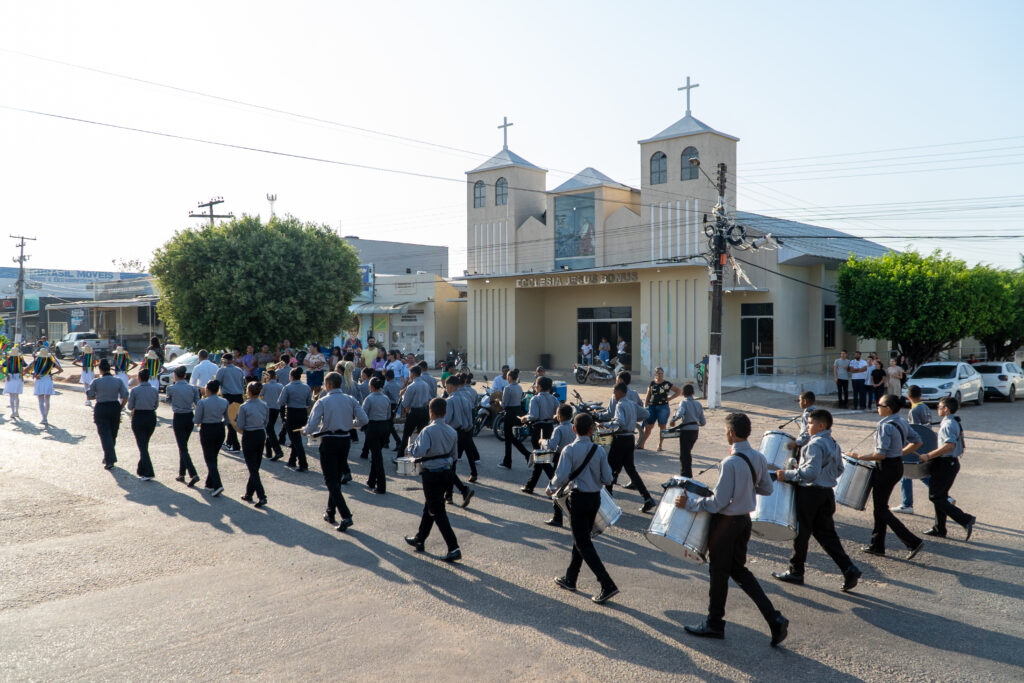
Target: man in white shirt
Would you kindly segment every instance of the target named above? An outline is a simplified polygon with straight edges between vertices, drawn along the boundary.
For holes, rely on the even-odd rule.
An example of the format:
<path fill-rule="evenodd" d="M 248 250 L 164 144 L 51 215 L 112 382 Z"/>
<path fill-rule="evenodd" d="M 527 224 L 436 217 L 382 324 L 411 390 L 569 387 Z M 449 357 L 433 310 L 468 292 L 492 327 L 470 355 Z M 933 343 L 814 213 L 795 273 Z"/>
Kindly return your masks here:
<path fill-rule="evenodd" d="M 833 374 L 837 389 L 837 398 L 838 408 L 848 408 L 849 389 L 849 363 L 847 350 L 842 350 L 840 358 L 835 360 L 833 366 Z"/>
<path fill-rule="evenodd" d="M 857 351 L 853 360 L 850 361 L 848 369 L 852 383 L 852 387 L 855 410 L 865 410 L 867 407 L 867 390 L 866 383 L 868 372 L 868 363 L 861 358 L 861 352 Z"/>
<path fill-rule="evenodd" d="M 203 390 L 208 382 L 213 379 L 219 369 L 216 364 L 209 360 L 209 354 L 207 350 L 203 349 L 197 353 L 200 360 L 198 364 L 193 368 L 189 383 Z"/>
<path fill-rule="evenodd" d="M 593 348 L 588 339 L 584 339 L 583 343 L 580 349 L 582 358 L 582 363 L 587 364 L 592 363 Z"/>

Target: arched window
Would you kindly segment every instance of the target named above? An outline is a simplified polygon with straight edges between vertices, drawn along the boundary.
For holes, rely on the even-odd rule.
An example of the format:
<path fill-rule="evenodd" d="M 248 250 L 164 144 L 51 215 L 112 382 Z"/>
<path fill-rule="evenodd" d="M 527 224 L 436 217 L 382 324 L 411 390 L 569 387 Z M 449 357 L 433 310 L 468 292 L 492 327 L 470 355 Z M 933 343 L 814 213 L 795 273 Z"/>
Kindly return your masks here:
<path fill-rule="evenodd" d="M 667 182 L 667 158 L 665 154 L 659 151 L 654 154 L 651 158 L 650 165 L 650 184 L 663 184 Z"/>
<path fill-rule="evenodd" d="M 690 146 L 684 149 L 681 156 L 681 180 L 685 181 L 697 179 L 699 174 L 699 170 L 697 166 L 691 164 L 689 159 L 699 159 L 699 153 L 695 147 Z"/>
<path fill-rule="evenodd" d="M 479 208 L 484 207 L 486 203 L 486 189 L 484 181 L 477 181 L 474 185 L 474 191 L 473 208 Z"/>
<path fill-rule="evenodd" d="M 506 205 L 508 201 L 508 184 L 506 179 L 502 177 L 497 180 L 495 186 L 495 204 L 498 206 Z"/>

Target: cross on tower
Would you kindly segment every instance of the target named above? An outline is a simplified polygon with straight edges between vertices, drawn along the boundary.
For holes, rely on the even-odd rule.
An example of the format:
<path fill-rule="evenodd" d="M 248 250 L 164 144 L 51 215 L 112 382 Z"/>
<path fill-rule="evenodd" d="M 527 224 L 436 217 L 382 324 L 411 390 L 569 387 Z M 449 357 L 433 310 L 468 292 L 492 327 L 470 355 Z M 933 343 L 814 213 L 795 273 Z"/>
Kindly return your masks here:
<path fill-rule="evenodd" d="M 686 79 L 686 85 L 677 89 L 678 91 L 686 90 L 686 115 L 691 116 L 690 95 L 691 95 L 690 90 L 694 88 L 699 87 L 699 84 L 691 84 L 689 75 Z"/>
<path fill-rule="evenodd" d="M 503 130 L 504 139 L 503 144 L 503 150 L 508 150 L 507 139 L 507 128 L 515 124 L 509 123 L 507 117 L 503 117 L 503 124 L 499 125 L 498 128 Z"/>

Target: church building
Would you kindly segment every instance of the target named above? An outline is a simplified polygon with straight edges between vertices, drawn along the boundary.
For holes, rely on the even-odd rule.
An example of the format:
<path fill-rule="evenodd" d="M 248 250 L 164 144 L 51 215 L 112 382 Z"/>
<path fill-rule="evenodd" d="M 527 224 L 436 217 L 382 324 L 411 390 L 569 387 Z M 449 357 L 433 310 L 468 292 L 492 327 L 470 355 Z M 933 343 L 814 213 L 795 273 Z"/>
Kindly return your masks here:
<path fill-rule="evenodd" d="M 549 191 L 545 171 L 509 149 L 506 119 L 503 150 L 467 174 L 467 354 L 473 369 L 494 373 L 504 364 L 530 369 L 544 359 L 556 370 L 568 370 L 579 358 L 579 348 L 586 339 L 596 348 L 606 338 L 614 353 L 619 336 L 628 343 L 633 374 L 648 379 L 656 367 L 664 367 L 667 377 L 677 383 L 694 377 L 694 366 L 709 350 L 711 278 L 704 219 L 712 220 L 719 190 L 705 175 L 715 176 L 719 162 L 735 172 L 737 137 L 716 130 L 692 116 L 688 104 L 685 116 L 656 134 L 639 140 L 640 188 L 627 187 L 590 166 Z M 724 278 L 723 375 L 771 374 L 802 362 L 801 372 L 824 372 L 840 349 L 857 343 L 843 331 L 834 290 L 838 266 L 852 253 L 860 257 L 882 255 L 886 247 L 830 229 L 736 211 L 735 182 L 729 182 L 725 199 L 729 215 L 746 228 L 748 249 L 732 249 Z M 750 240 L 770 234 L 759 249 L 749 249 Z"/>

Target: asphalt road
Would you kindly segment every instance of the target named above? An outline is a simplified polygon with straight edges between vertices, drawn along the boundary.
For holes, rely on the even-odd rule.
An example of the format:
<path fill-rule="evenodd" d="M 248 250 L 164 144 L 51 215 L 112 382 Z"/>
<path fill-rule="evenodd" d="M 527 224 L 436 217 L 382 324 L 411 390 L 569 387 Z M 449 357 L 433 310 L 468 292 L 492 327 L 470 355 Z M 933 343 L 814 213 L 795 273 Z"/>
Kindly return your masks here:
<path fill-rule="evenodd" d="M 845 547 L 865 574 L 854 594 L 842 594 L 837 569 L 812 541 L 805 587 L 780 585 L 769 574 L 786 568 L 788 544 L 751 542 L 748 565 L 792 625 L 784 647 L 772 650 L 762 617 L 738 587 L 730 590 L 725 641 L 700 641 L 685 634 L 681 626 L 701 620 L 707 606 L 707 569 L 682 563 L 652 547 L 642 535 L 651 518 L 636 511 L 641 500 L 633 491 L 616 494 L 625 511 L 621 523 L 597 540 L 598 551 L 622 592 L 604 607 L 589 601 L 597 583 L 584 567 L 578 594 L 568 594 L 551 583 L 569 562 L 570 532 L 542 525 L 551 510 L 547 499 L 518 492 L 528 473 L 518 455 L 511 473 L 497 467 L 501 450 L 494 436 L 480 437 L 481 475 L 471 507 L 450 511 L 465 559 L 451 566 L 438 560 L 445 547 L 435 530 L 424 554 L 415 554 L 401 538 L 415 531 L 423 500 L 416 479 L 390 476 L 386 497 L 365 490 L 367 461 L 352 457 L 356 481 L 344 488 L 356 525 L 343 535 L 320 520 L 327 499 L 314 450 L 308 474 L 293 473 L 279 462 L 263 464 L 270 507 L 260 511 L 239 500 L 247 477 L 242 460 L 223 453 L 220 460 L 226 493 L 218 499 L 175 482 L 177 457 L 166 404 L 151 448 L 158 479 L 145 483 L 133 476 L 138 454 L 126 422 L 119 443 L 119 469 L 104 471 L 98 440 L 82 395 L 65 389 L 53 401 L 50 429 L 41 429 L 33 396 L 23 396 L 22 423 L 9 421 L 6 397 L 0 397 L 0 674 L 2 680 L 180 680 L 247 678 L 265 680 L 389 678 L 395 680 L 934 680 L 1021 680 L 1024 670 L 1024 525 L 1020 492 L 1024 479 L 1024 404 L 988 404 L 963 410 L 969 450 L 953 493 L 962 507 L 980 520 L 969 544 L 954 523 L 948 540 L 931 540 L 912 563 L 891 533 L 887 559 L 860 555 L 870 531 L 870 513 L 840 508 L 836 522 Z M 758 434 L 793 414 L 792 399 L 758 389 L 727 395 L 727 407 L 749 411 Z M 713 464 L 725 454 L 721 411 L 713 411 L 695 449 L 699 468 Z M 662 453 L 641 452 L 637 464 L 649 486 L 678 471 L 677 440 Z M 847 451 L 871 430 L 873 414 L 846 414 L 837 418 L 836 437 Z M 918 533 L 931 524 L 925 488 L 915 483 L 917 515 L 904 520 Z M 585 396 L 606 399 L 610 389 L 586 388 Z M 193 455 L 203 475 L 198 437 L 192 437 Z"/>

